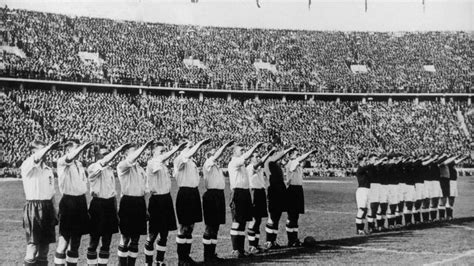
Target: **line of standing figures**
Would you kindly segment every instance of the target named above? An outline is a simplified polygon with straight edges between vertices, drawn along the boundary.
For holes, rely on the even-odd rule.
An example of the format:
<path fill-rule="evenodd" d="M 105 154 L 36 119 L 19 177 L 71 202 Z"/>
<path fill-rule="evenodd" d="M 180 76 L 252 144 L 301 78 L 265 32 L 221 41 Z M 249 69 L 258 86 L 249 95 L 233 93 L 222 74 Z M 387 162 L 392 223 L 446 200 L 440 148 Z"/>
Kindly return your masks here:
<path fill-rule="evenodd" d="M 200 180 L 199 171 L 192 156 L 211 140 L 207 139 L 194 143 L 184 138 L 180 145 L 167 149 L 162 142 L 150 141 L 143 145 L 125 144 L 112 151 L 101 145 L 95 146 L 96 161 L 85 169 L 77 159 L 83 151 L 93 146 L 91 142 L 80 143 L 76 138 L 61 142 L 45 143 L 36 139 L 30 144 L 31 154 L 22 164 L 21 173 L 26 199 L 23 216 L 23 226 L 26 232 L 27 244 L 24 265 L 47 265 L 47 257 L 50 243 L 56 242 L 55 227 L 59 223 L 59 237 L 54 259 L 55 265 L 77 265 L 81 236 L 90 234 L 90 242 L 87 251 L 87 265 L 105 265 L 109 262 L 112 234 L 121 233 L 117 254 L 120 265 L 134 265 L 139 252 L 139 240 L 141 235 L 148 235 L 144 247 L 146 265 L 164 265 L 169 232 L 179 229 L 176 239 L 176 247 L 179 265 L 193 265 L 197 263 L 190 257 L 194 225 L 204 220 L 205 230 L 202 239 L 204 247 L 204 262 L 210 264 L 221 261 L 216 252 L 219 226 L 226 223 L 225 180 L 218 161 L 225 149 L 231 148 L 232 157 L 227 167 L 229 175 L 232 224 L 230 233 L 233 257 L 240 258 L 279 247 L 276 241 L 279 221 L 283 212 L 289 213 L 286 228 L 289 246 L 299 246 L 298 233 L 299 215 L 304 213 L 303 177 L 302 162 L 316 150 L 300 155 L 295 147 L 279 151 L 269 145 L 265 151 L 257 152 L 263 143 L 257 143 L 248 150 L 232 141 L 225 143 L 218 149 L 211 149 L 206 152 L 206 160 L 202 168 L 206 191 L 201 198 L 198 188 Z M 64 155 L 57 160 L 58 187 L 62 196 L 57 213 L 53 201 L 55 190 L 53 171 L 44 163 L 50 150 L 64 148 Z M 173 165 L 173 174 L 178 186 L 175 207 L 170 193 L 171 181 L 167 161 L 176 153 Z M 117 209 L 115 177 L 111 164 L 119 154 L 123 156 L 116 168 L 121 190 L 120 202 Z M 152 155 L 145 170 L 136 162 L 146 149 L 151 149 Z M 263 247 L 259 246 L 261 220 L 268 216 L 265 228 L 266 238 Z M 89 186 L 92 199 L 87 207 L 86 194 Z M 288 162 L 283 170 L 280 161 L 289 154 Z M 250 249 L 244 250 L 246 230 Z M 148 206 L 145 199 L 146 193 L 150 193 Z"/>

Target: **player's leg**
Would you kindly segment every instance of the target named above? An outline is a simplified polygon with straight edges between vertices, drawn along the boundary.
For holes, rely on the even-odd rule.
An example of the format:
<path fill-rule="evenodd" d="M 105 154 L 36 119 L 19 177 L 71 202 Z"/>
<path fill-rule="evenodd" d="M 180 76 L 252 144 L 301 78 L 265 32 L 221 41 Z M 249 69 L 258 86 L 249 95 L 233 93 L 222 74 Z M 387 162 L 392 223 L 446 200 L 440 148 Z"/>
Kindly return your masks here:
<path fill-rule="evenodd" d="M 169 234 L 168 230 L 164 230 L 160 232 L 160 237 L 156 244 L 156 256 L 155 263 L 158 265 L 163 265 L 164 263 L 164 258 L 167 247 L 167 243 L 168 235 Z"/>
<path fill-rule="evenodd" d="M 99 244 L 100 240 L 100 236 L 98 235 L 90 235 L 89 245 L 87 249 L 87 264 L 90 265 L 94 265 L 98 264 L 98 259 L 97 248 Z"/>
<path fill-rule="evenodd" d="M 259 245 L 260 231 L 261 219 L 260 217 L 256 217 L 254 216 L 252 221 L 250 222 L 249 223 L 247 232 L 249 244 L 249 249 L 250 253 L 258 253 L 259 251 Z"/>
<path fill-rule="evenodd" d="M 66 251 L 69 244 L 70 238 L 71 237 L 60 235 L 58 239 L 58 244 L 56 249 L 54 261 L 55 265 L 65 265 L 66 263 Z"/>
<path fill-rule="evenodd" d="M 434 197 L 430 198 L 430 220 L 433 221 L 437 220 L 438 207 L 439 203 L 439 197 Z"/>
<path fill-rule="evenodd" d="M 356 198 L 357 212 L 355 221 L 356 225 L 356 233 L 359 234 L 363 235 L 365 234 L 364 227 L 364 223 L 365 217 L 367 213 L 367 196 L 368 190 L 364 188 L 358 188 L 356 191 Z"/>
<path fill-rule="evenodd" d="M 448 196 L 448 201 L 446 211 L 447 215 L 447 219 L 449 220 L 453 219 L 453 209 L 455 201 L 455 197 L 454 196 L 450 196 L 449 198 Z"/>
<path fill-rule="evenodd" d="M 378 202 L 371 202 L 369 207 L 367 216 L 368 226 L 369 232 L 374 232 L 376 229 L 375 223 L 376 219 L 377 212 L 380 205 L 380 203 Z"/>
<path fill-rule="evenodd" d="M 40 244 L 36 247 L 38 248 L 37 253 L 36 262 L 36 266 L 46 266 L 48 265 L 48 261 L 47 259 L 49 251 L 49 244 Z"/>
<path fill-rule="evenodd" d="M 118 247 L 117 256 L 118 254 L 119 265 L 122 266 L 128 265 L 129 247 L 130 242 L 132 237 L 121 234 L 120 242 Z"/>
<path fill-rule="evenodd" d="M 36 258 L 38 251 L 39 248 L 38 245 L 32 243 L 28 243 L 26 249 L 26 254 L 24 260 L 24 264 L 25 266 L 29 266 L 29 265 L 33 266 L 37 264 Z"/>
<path fill-rule="evenodd" d="M 215 248 L 213 251 L 213 246 L 212 239 L 213 239 L 215 235 L 217 238 L 218 227 L 220 226 L 206 224 L 205 226 L 205 230 L 203 236 L 203 240 L 204 256 L 204 260 L 205 262 L 213 260 L 215 253 Z"/>
<path fill-rule="evenodd" d="M 128 265 L 130 266 L 134 266 L 137 258 L 138 256 L 138 251 L 140 235 L 134 235 L 130 237 L 130 243 L 128 247 Z"/>
<path fill-rule="evenodd" d="M 99 251 L 98 258 L 98 265 L 100 266 L 104 266 L 108 264 L 108 262 L 110 255 L 110 247 L 112 238 L 112 234 L 106 234 L 101 237 L 101 247 Z"/>
<path fill-rule="evenodd" d="M 403 217 L 404 203 L 404 199 L 406 191 L 406 184 L 399 184 L 396 186 L 397 202 L 397 207 L 395 215 L 395 220 L 396 226 L 397 228 L 402 227 L 403 221 Z"/>
<path fill-rule="evenodd" d="M 445 220 L 446 216 L 446 211 L 447 197 L 441 197 L 439 200 L 438 208 L 439 214 L 439 219 L 441 220 Z"/>
<path fill-rule="evenodd" d="M 277 248 L 279 247 L 277 243 L 276 242 L 277 235 L 278 233 L 279 221 L 281 217 L 282 213 L 281 211 L 272 211 L 274 212 L 270 212 L 270 216 L 267 222 L 265 230 L 266 232 L 266 248 Z"/>
<path fill-rule="evenodd" d="M 286 225 L 286 229 L 288 238 L 288 247 L 298 247 L 302 244 L 301 243 L 298 238 L 298 234 L 299 228 L 298 229 L 299 213 L 297 212 L 288 212 L 288 220 Z"/>
<path fill-rule="evenodd" d="M 150 266 L 153 265 L 153 258 L 155 249 L 154 246 L 155 241 L 157 238 L 158 234 L 149 229 L 149 231 L 146 242 L 145 243 L 144 249 L 145 257 L 145 261 L 146 265 Z"/>
<path fill-rule="evenodd" d="M 179 229 L 179 234 L 176 239 L 177 244 L 177 248 L 178 256 L 180 263 L 187 263 L 194 264 L 195 262 L 191 259 L 190 254 L 192 243 L 192 234 L 194 226 L 194 224 L 187 224 L 189 225 L 180 224 Z"/>
<path fill-rule="evenodd" d="M 66 262 L 68 266 L 73 266 L 77 265 L 79 256 L 79 249 L 81 241 L 81 236 L 79 235 L 80 236 L 75 235 L 77 236 L 71 236 L 69 245 L 69 249 L 67 250 L 66 257 Z"/>

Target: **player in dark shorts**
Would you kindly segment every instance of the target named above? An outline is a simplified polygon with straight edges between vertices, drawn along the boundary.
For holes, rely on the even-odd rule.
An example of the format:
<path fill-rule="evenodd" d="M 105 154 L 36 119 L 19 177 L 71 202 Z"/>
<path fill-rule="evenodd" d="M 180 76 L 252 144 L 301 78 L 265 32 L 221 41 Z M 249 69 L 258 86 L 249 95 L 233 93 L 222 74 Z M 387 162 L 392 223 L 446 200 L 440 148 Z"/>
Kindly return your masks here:
<path fill-rule="evenodd" d="M 228 165 L 229 180 L 231 191 L 231 200 L 230 204 L 232 216 L 231 234 L 232 250 L 233 248 L 232 255 L 237 258 L 241 258 L 249 255 L 245 251 L 245 231 L 247 222 L 252 221 L 252 202 L 249 185 L 249 179 L 246 167 L 245 166 L 245 162 L 263 143 L 259 142 L 247 151 L 243 153 L 243 147 L 239 144 L 234 145 L 232 157 Z"/>
<path fill-rule="evenodd" d="M 403 211 L 404 215 L 405 226 L 411 226 L 413 223 L 413 219 L 414 203 L 416 199 L 416 189 L 415 184 L 416 180 L 415 175 L 415 159 L 411 158 L 404 163 L 404 172 L 405 186 L 403 195 L 404 207 Z"/>
<path fill-rule="evenodd" d="M 62 265 L 77 265 L 78 261 L 80 244 L 82 235 L 89 234 L 89 217 L 86 197 L 87 189 L 87 179 L 85 170 L 78 158 L 80 154 L 93 143 L 87 142 L 81 145 L 78 139 L 72 139 L 65 142 L 66 154 L 57 160 L 58 183 L 59 189 L 62 195 L 59 205 L 59 240 L 55 255 L 55 264 Z"/>
<path fill-rule="evenodd" d="M 136 259 L 138 255 L 138 248 L 140 236 L 147 234 L 147 217 L 145 197 L 146 191 L 146 175 L 145 170 L 141 167 L 137 161 L 144 151 L 152 145 L 153 141 L 149 141 L 139 148 L 135 144 L 128 145 L 124 150 L 124 159 L 117 164 L 117 173 L 121 188 L 121 196 L 118 215 L 119 217 L 119 225 L 121 236 L 120 242 L 118 248 L 119 265 L 135 265 Z"/>
<path fill-rule="evenodd" d="M 252 199 L 252 215 L 253 217 L 248 226 L 249 253 L 254 254 L 261 252 L 261 248 L 259 247 L 260 231 L 260 226 L 262 219 L 268 217 L 267 198 L 266 191 L 268 180 L 264 174 L 263 168 L 265 161 L 277 150 L 273 149 L 262 158 L 256 153 L 253 154 L 250 162 L 247 166 L 247 170 Z"/>
<path fill-rule="evenodd" d="M 178 191 L 176 198 L 176 209 L 179 226 L 179 232 L 176 238 L 178 258 L 178 265 L 193 265 L 196 263 L 190 256 L 192 241 L 192 234 L 195 223 L 202 222 L 202 210 L 201 199 L 198 188 L 200 180 L 198 169 L 193 159 L 193 157 L 198 150 L 204 145 L 210 142 L 210 139 L 206 139 L 199 142 L 195 145 L 190 141 L 186 141 L 187 145 L 174 160 L 174 170 L 173 174 L 177 181 Z"/>
<path fill-rule="evenodd" d="M 305 212 L 304 202 L 303 181 L 303 173 L 302 162 L 306 160 L 309 156 L 318 150 L 314 149 L 298 157 L 298 150 L 293 151 L 290 156 L 290 161 L 286 164 L 287 198 L 288 203 L 287 208 L 288 220 L 286 226 L 288 241 L 287 247 L 298 247 L 302 245 L 298 237 L 299 228 L 298 227 L 299 215 Z"/>
<path fill-rule="evenodd" d="M 212 148 L 207 154 L 207 158 L 202 168 L 206 191 L 202 196 L 203 204 L 203 213 L 205 226 L 205 230 L 203 235 L 204 255 L 204 262 L 208 263 L 218 262 L 222 260 L 217 256 L 216 252 L 217 238 L 220 225 L 225 223 L 226 210 L 224 188 L 225 190 L 225 180 L 221 169 L 218 164 L 218 160 L 222 155 L 225 149 L 233 145 L 234 141 L 229 141 L 220 147 L 218 150 Z"/>
<path fill-rule="evenodd" d="M 440 176 L 440 184 L 442 195 L 440 198 L 439 203 L 438 209 L 439 213 L 439 219 L 441 220 L 445 220 L 446 218 L 446 207 L 449 195 L 450 195 L 450 172 L 449 165 L 453 162 L 455 161 L 458 156 L 450 156 L 447 159 L 439 164 Z"/>
<path fill-rule="evenodd" d="M 112 235 L 118 232 L 118 223 L 115 181 L 113 169 L 110 164 L 115 157 L 127 146 L 123 145 L 111 152 L 104 146 L 98 146 L 95 152 L 95 163 L 92 163 L 87 169 L 88 176 L 90 187 L 90 191 L 92 198 L 89 206 L 90 224 L 90 237 L 89 246 L 87 252 L 87 265 L 106 265 L 110 256 L 110 247 Z M 102 243 L 99 254 L 97 254 L 97 249 L 100 239 Z"/>
<path fill-rule="evenodd" d="M 430 171 L 430 175 L 432 178 L 430 190 L 430 221 L 436 221 L 437 219 L 438 209 L 439 205 L 439 201 L 442 196 L 442 193 L 440 183 L 440 164 L 447 159 L 447 155 L 443 154 L 435 161 L 431 163 Z"/>
<path fill-rule="evenodd" d="M 56 213 L 53 200 L 55 193 L 54 178 L 52 169 L 47 166 L 44 161 L 46 156 L 50 151 L 58 146 L 59 142 L 54 142 L 48 145 L 42 141 L 36 140 L 29 145 L 32 154 L 22 164 L 20 168 L 21 174 L 26 200 L 23 210 L 23 227 L 26 232 L 26 238 L 27 242 L 26 253 L 24 260 L 24 266 L 31 266 L 35 265 L 42 266 L 48 266 L 47 256 L 49 251 L 49 244 L 55 242 L 55 227 L 57 223 Z"/>
<path fill-rule="evenodd" d="M 148 161 L 146 169 L 147 179 L 147 184 L 150 195 L 148 207 L 149 220 L 148 225 L 148 235 L 144 250 L 145 256 L 145 263 L 150 266 L 153 265 L 153 257 L 155 249 L 156 255 L 155 263 L 158 265 L 164 265 L 164 257 L 167 247 L 167 243 L 169 231 L 173 231 L 177 229 L 175 214 L 172 198 L 170 193 L 171 185 L 171 181 L 169 171 L 166 162 L 171 156 L 184 147 L 187 143 L 183 143 L 166 152 L 164 143 L 158 142 L 151 147 L 152 153 L 152 158 Z M 159 234 L 159 240 L 157 240 Z"/>
<path fill-rule="evenodd" d="M 265 230 L 266 232 L 266 239 L 265 248 L 268 249 L 280 248 L 276 241 L 278 230 L 279 221 L 283 212 L 287 211 L 286 192 L 286 185 L 284 180 L 284 176 L 280 161 L 287 154 L 296 148 L 292 147 L 276 153 L 269 157 L 265 164 L 265 172 L 269 179 L 269 184 L 267 197 L 268 201 L 269 218 L 267 222 Z"/>
<path fill-rule="evenodd" d="M 356 176 L 358 184 L 358 188 L 357 188 L 355 193 L 356 199 L 357 212 L 355 221 L 356 225 L 356 234 L 361 235 L 365 235 L 366 233 L 364 230 L 364 223 L 365 217 L 367 213 L 368 198 L 370 186 L 370 183 L 367 172 L 366 157 L 362 155 L 358 155 L 358 166 L 356 172 Z"/>

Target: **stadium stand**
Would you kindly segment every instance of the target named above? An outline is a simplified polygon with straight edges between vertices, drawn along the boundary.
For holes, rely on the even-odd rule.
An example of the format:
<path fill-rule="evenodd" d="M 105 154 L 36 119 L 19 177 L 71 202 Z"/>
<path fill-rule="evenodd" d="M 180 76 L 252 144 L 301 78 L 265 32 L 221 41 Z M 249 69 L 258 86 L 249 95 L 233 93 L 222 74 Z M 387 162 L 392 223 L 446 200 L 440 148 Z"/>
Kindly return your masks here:
<path fill-rule="evenodd" d="M 470 135 L 463 134 L 456 113 L 459 109 L 464 114 L 467 125 L 472 135 L 472 110 L 463 102 L 449 102 L 424 101 L 416 104 L 411 101 L 395 101 L 391 103 L 378 101 L 369 101 L 365 104 L 359 101 L 283 101 L 274 99 L 250 100 L 227 100 L 219 98 L 205 98 L 202 102 L 197 98 L 180 98 L 157 95 L 117 94 L 103 92 L 51 91 L 35 89 L 17 89 L 5 88 L 3 99 L 6 111 L 3 117 L 6 135 L 4 163 L 16 167 L 27 155 L 27 143 L 37 135 L 48 141 L 73 137 L 92 141 L 114 147 L 127 142 L 143 143 L 152 138 L 161 140 L 170 145 L 175 144 L 184 136 L 197 140 L 209 137 L 213 139 L 212 145 L 216 146 L 231 138 L 248 145 L 258 141 L 272 142 L 280 146 L 294 145 L 308 150 L 313 147 L 319 150 L 311 163 L 316 168 L 343 168 L 352 167 L 359 153 L 378 153 L 397 152 L 416 155 L 438 152 L 469 153 Z M 92 149 L 82 158 L 86 163 L 92 159 Z M 198 158 L 198 165 L 203 164 L 203 153 Z"/>
<path fill-rule="evenodd" d="M 5 22 L 0 35 L 4 44 L 20 49 L 26 56 L 3 49 L 0 75 L 11 77 L 123 84 L 139 84 L 156 86 L 213 89 L 261 90 L 310 92 L 410 92 L 472 93 L 472 38 L 468 32 L 428 32 L 394 33 L 372 32 L 328 32 L 202 27 L 112 20 L 84 17 L 71 17 L 62 15 L 21 10 L 9 10 L 4 8 L 1 15 Z M 93 54 L 98 60 L 84 60 L 84 53 Z M 352 72 L 351 66 L 368 70 Z M 430 66 L 427 72 L 425 66 Z"/>

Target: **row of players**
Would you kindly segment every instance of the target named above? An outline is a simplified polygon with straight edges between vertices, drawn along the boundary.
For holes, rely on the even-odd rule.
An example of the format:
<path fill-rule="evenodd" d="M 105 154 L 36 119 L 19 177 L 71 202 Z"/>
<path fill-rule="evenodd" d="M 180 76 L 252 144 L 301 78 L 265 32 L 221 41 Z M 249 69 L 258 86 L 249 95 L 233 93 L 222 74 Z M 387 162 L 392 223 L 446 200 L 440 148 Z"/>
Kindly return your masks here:
<path fill-rule="evenodd" d="M 81 235 L 90 234 L 90 241 L 87 253 L 87 264 L 92 265 L 104 265 L 108 263 L 112 235 L 120 231 L 121 235 L 118 251 L 119 265 L 134 265 L 138 255 L 139 235 L 148 235 L 144 248 L 146 265 L 152 265 L 155 251 L 157 265 L 163 265 L 169 231 L 177 230 L 176 215 L 179 229 L 176 240 L 179 265 L 195 265 L 190 256 L 193 226 L 204 219 L 205 227 L 203 238 L 205 263 L 220 261 L 216 254 L 217 237 L 220 225 L 225 224 L 226 208 L 224 192 L 225 180 L 219 165 L 219 159 L 226 148 L 232 147 L 232 158 L 228 165 L 231 194 L 230 206 L 232 215 L 231 238 L 234 257 L 243 257 L 260 252 L 259 242 L 260 234 L 259 230 L 262 218 L 269 217 L 265 226 L 266 241 L 263 249 L 278 248 L 276 241 L 279 221 L 283 212 L 288 212 L 288 221 L 286 225 L 289 246 L 299 246 L 298 233 L 299 214 L 304 213 L 303 174 L 301 163 L 316 150 L 299 155 L 295 147 L 279 151 L 267 148 L 267 154 L 261 158 L 255 151 L 264 143 L 258 143 L 245 152 L 242 146 L 229 142 L 216 149 L 207 151 L 207 159 L 202 168 L 206 190 L 201 199 L 198 188 L 200 176 L 192 155 L 211 140 L 207 139 L 194 144 L 187 140 L 168 151 L 163 143 L 150 141 L 140 147 L 130 144 L 125 144 L 112 151 L 104 147 L 96 148 L 96 160 L 86 170 L 77 159 L 83 151 L 92 146 L 91 142 L 81 143 L 76 140 L 68 140 L 62 144 L 55 142 L 48 145 L 38 140 L 31 143 L 32 155 L 22 163 L 21 172 L 26 199 L 23 218 L 23 226 L 26 231 L 27 243 L 25 265 L 47 265 L 48 244 L 56 242 L 55 225 L 59 222 L 59 239 L 54 260 L 56 265 L 77 265 Z M 64 146 L 65 154 L 57 160 L 58 187 L 62 196 L 57 217 L 53 201 L 55 193 L 53 171 L 44 163 L 48 151 Z M 176 214 L 170 192 L 171 181 L 166 161 L 175 154 L 173 174 L 179 188 L 176 197 Z M 123 156 L 117 166 L 117 173 L 121 189 L 121 196 L 118 211 L 116 205 L 116 192 L 114 172 L 110 165 L 121 152 Z M 145 170 L 136 162 L 148 147 L 153 154 Z M 286 178 L 279 162 L 288 153 L 291 157 L 286 165 Z M 244 249 L 246 225 L 250 249 L 247 253 Z M 92 198 L 88 209 L 86 197 L 88 184 Z M 147 207 L 144 197 L 148 192 L 150 196 Z M 101 245 L 99 253 L 96 252 L 100 241 Z"/>
<path fill-rule="evenodd" d="M 364 221 L 367 215 L 368 233 L 386 230 L 385 220 L 387 220 L 388 230 L 402 227 L 404 218 L 404 226 L 426 222 L 436 221 L 439 213 L 439 220 L 453 219 L 454 198 L 458 196 L 457 185 L 457 175 L 456 164 L 468 158 L 468 156 L 443 154 L 439 155 L 429 155 L 417 158 L 398 154 L 391 154 L 387 156 L 377 156 L 373 154 L 368 156 L 359 156 L 356 174 L 358 185 L 356 192 L 357 211 L 356 222 L 356 233 L 362 235 L 366 234 L 364 227 Z"/>

